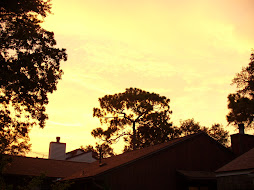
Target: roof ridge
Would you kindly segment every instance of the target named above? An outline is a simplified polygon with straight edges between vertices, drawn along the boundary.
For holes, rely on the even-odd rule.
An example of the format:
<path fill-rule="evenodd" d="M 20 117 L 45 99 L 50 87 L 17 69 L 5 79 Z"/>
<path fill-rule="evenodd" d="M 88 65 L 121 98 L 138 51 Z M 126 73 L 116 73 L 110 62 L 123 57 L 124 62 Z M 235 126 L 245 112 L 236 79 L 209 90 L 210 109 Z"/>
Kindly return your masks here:
<path fill-rule="evenodd" d="M 220 168 L 216 170 L 216 173 L 224 172 L 228 172 L 241 170 L 245 170 L 254 169 L 254 164 L 253 160 L 254 156 L 254 148 L 252 148 L 252 149 L 235 158 L 231 161 Z"/>
<path fill-rule="evenodd" d="M 96 161 L 87 166 L 89 167 L 93 170 L 92 172 L 95 172 L 94 169 L 100 170 L 98 172 L 93 175 L 99 175 L 105 172 L 107 172 L 114 169 L 115 168 L 123 166 L 131 163 L 149 156 L 173 146 L 186 141 L 193 138 L 198 135 L 205 134 L 204 132 L 200 132 L 192 134 L 186 136 L 170 140 L 170 141 L 147 147 L 141 149 L 135 150 L 129 152 L 125 152 L 121 154 L 107 158 L 101 160 L 106 164 L 104 166 L 100 167 L 99 166 L 99 161 Z M 92 176 L 91 172 L 90 170 L 90 173 L 84 170 L 86 169 L 90 169 L 86 167 L 85 168 L 81 170 L 81 171 L 66 178 L 64 179 L 66 180 L 80 178 Z M 112 161 L 121 160 L 122 162 L 118 164 L 115 162 L 113 163 L 117 164 L 109 168 L 108 162 Z M 124 159 L 127 159 L 127 162 L 123 162 Z M 119 158 L 124 158 L 122 159 Z"/>
<path fill-rule="evenodd" d="M 80 163 L 84 163 L 91 164 L 87 162 L 80 162 L 74 161 L 62 160 L 50 159 L 44 158 L 34 157 L 30 157 L 18 155 L 3 155 L 9 157 L 13 158 L 11 157 L 15 158 L 15 157 L 27 159 L 42 160 L 46 161 L 61 162 L 67 162 Z"/>
<path fill-rule="evenodd" d="M 96 153 L 97 155 L 97 153 L 91 150 L 87 151 L 85 151 L 79 154 L 77 154 L 73 156 L 71 156 L 65 159 L 67 160 L 77 157 L 81 156 L 82 155 L 89 154 L 87 153 L 92 153 L 92 156 L 92 157 L 96 159 L 96 158 L 93 154 Z"/>
<path fill-rule="evenodd" d="M 74 152 L 80 150 L 84 152 L 86 151 L 82 150 L 84 149 L 79 148 L 75 149 L 71 151 L 65 153 L 65 154 L 69 154 Z"/>
<path fill-rule="evenodd" d="M 173 139 L 169 140 L 169 141 L 153 145 L 149 146 L 139 149 L 129 151 L 125 152 L 122 153 L 117 155 L 102 159 L 104 160 L 111 159 L 109 158 L 120 156 L 124 154 L 126 154 L 136 152 L 143 151 L 149 149 L 153 149 L 151 148 L 162 146 L 163 144 L 168 144 L 170 145 L 165 145 L 165 147 L 165 148 L 169 147 L 170 146 L 175 145 L 176 142 L 178 142 L 178 143 L 182 141 L 186 140 L 190 138 L 194 138 L 192 137 L 203 133 L 205 132 L 200 131 L 202 132 L 199 132 L 192 134 L 181 137 L 180 137 Z M 164 147 L 162 148 L 158 149 L 160 150 L 164 148 Z M 176 141 L 175 143 L 172 141 Z M 173 142 L 173 144 L 169 144 L 171 143 Z M 155 150 L 154 152 L 156 152 Z M 151 153 L 153 153 L 152 151 Z"/>
<path fill-rule="evenodd" d="M 6 174 L 10 174 L 28 176 L 38 176 L 42 173 L 45 173 L 47 177 L 59 177 L 63 178 L 71 175 L 81 170 L 79 168 L 83 168 L 89 164 L 90 163 L 84 162 L 76 162 L 61 160 L 45 159 L 28 157 L 20 156 L 9 156 L 6 158 L 10 158 L 11 162 L 4 167 L 3 173 Z"/>

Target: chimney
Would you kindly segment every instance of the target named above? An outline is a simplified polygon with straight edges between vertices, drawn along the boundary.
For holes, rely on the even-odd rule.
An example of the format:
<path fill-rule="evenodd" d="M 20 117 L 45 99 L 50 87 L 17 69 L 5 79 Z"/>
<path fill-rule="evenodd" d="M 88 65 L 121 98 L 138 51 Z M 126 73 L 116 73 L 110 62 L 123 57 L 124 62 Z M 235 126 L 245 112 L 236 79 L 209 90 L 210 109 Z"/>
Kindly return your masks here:
<path fill-rule="evenodd" d="M 242 124 L 238 124 L 239 134 L 244 134 L 244 124 L 240 123 Z"/>
<path fill-rule="evenodd" d="M 66 143 L 60 143 L 60 137 L 56 137 L 56 142 L 50 142 L 49 153 L 49 157 L 47 158 L 51 159 L 60 160 L 65 160 L 66 158 Z"/>
<path fill-rule="evenodd" d="M 244 131 L 244 124 L 240 123 L 242 124 L 238 124 L 239 133 L 231 135 L 231 145 L 232 151 L 236 154 L 234 155 L 238 156 L 244 153 L 253 148 L 254 148 L 254 137 L 253 135 L 245 134 Z"/>

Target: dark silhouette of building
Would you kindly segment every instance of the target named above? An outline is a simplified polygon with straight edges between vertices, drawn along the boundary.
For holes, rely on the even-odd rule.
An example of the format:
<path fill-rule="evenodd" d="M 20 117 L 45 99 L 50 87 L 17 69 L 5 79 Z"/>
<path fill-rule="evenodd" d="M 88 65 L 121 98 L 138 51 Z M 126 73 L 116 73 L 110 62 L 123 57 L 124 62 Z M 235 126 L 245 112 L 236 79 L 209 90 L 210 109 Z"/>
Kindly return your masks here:
<path fill-rule="evenodd" d="M 254 137 L 253 135 L 249 135 L 244 133 L 244 126 L 243 124 L 239 124 L 239 133 L 237 134 L 231 135 L 231 137 L 232 151 L 236 154 L 234 155 L 239 156 L 232 161 L 217 170 L 216 173 L 217 180 L 218 186 L 218 190 L 253 190 L 254 188 Z"/>
<path fill-rule="evenodd" d="M 218 184 L 218 190 L 253 190 L 254 188 L 254 148 L 243 154 L 227 164 L 216 171 L 216 173 Z"/>
<path fill-rule="evenodd" d="M 169 142 L 149 147 L 139 150 L 124 153 L 120 155 L 104 159 L 100 165 L 98 161 L 90 164 L 81 171 L 64 179 L 75 182 L 74 189 L 101 189 L 106 188 L 114 190 L 122 190 L 133 189 L 131 190 L 145 189 L 149 190 L 155 189 L 159 190 L 170 189 L 175 189 L 179 190 L 184 189 L 189 189 L 193 190 L 202 188 L 211 190 L 216 189 L 216 179 L 214 171 L 230 161 L 234 158 L 234 154 L 228 149 L 223 146 L 203 132 L 202 132 L 174 140 Z"/>
<path fill-rule="evenodd" d="M 250 154 L 243 153 L 254 146 L 253 136 L 242 133 L 231 136 L 232 140 L 232 150 L 225 147 L 203 132 L 200 132 L 195 134 L 172 140 L 168 142 L 129 152 L 107 158 L 90 163 L 58 160 L 21 157 L 14 157 L 13 162 L 7 165 L 4 171 L 4 175 L 9 179 L 20 178 L 23 176 L 37 176 L 43 172 L 48 176 L 50 180 L 60 180 L 73 182 L 72 189 L 79 190 L 95 190 L 99 189 L 122 190 L 138 190 L 142 189 L 151 190 L 162 190 L 166 189 L 177 190 L 217 190 L 217 178 L 219 187 L 223 187 L 225 178 L 222 174 L 230 174 L 232 166 L 238 166 L 238 161 L 232 161 L 237 155 L 241 155 L 238 159 L 247 157 L 250 158 Z M 78 149 L 66 154 L 72 157 L 83 153 Z M 250 160 L 251 165 L 248 165 L 247 169 L 252 169 L 252 165 L 254 168 L 254 161 Z M 250 152 L 254 154 L 253 148 Z M 245 170 L 245 168 L 240 168 L 240 170 Z M 243 145 L 238 146 L 239 142 Z M 251 172 L 245 175 L 253 174 Z M 228 166 L 225 164 L 232 163 Z M 242 148 L 235 148 L 237 146 Z"/>

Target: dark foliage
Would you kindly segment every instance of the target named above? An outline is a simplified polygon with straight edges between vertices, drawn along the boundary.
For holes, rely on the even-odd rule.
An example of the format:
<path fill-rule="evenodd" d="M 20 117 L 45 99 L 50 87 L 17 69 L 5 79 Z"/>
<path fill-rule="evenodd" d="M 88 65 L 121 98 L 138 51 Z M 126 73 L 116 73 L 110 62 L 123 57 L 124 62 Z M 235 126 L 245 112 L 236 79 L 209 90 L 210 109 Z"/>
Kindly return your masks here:
<path fill-rule="evenodd" d="M 227 116 L 227 120 L 229 124 L 230 123 L 237 125 L 239 123 L 243 123 L 247 124 L 244 126 L 249 126 L 250 128 L 250 124 L 253 122 L 254 116 L 254 54 L 252 53 L 251 55 L 250 62 L 247 67 L 243 67 L 241 72 L 237 74 L 235 78 L 234 78 L 232 83 L 236 85 L 238 89 L 236 93 L 229 94 L 228 99 L 228 107 L 230 111 Z"/>
<path fill-rule="evenodd" d="M 192 119 L 188 119 L 183 121 L 180 121 L 180 127 L 181 135 L 184 136 L 196 133 L 202 130 L 205 131 L 206 131 L 206 128 L 205 127 L 201 127 L 199 123 L 200 122 L 195 122 L 193 118 Z"/>
<path fill-rule="evenodd" d="M 221 124 L 216 124 L 218 123 L 213 124 L 210 128 L 206 127 L 200 125 L 199 122 L 195 122 L 193 118 L 192 119 L 188 119 L 180 122 L 180 126 L 179 129 L 182 137 L 183 136 L 184 136 L 192 134 L 203 131 L 213 138 L 218 142 L 227 147 L 229 142 L 229 132 L 225 130 Z"/>
<path fill-rule="evenodd" d="M 112 95 L 107 95 L 99 99 L 100 104 L 100 108 L 94 108 L 93 112 L 93 116 L 99 118 L 102 124 L 108 124 L 108 128 L 105 130 L 102 128 L 97 128 L 92 131 L 92 135 L 96 138 L 102 139 L 109 144 L 115 143 L 119 138 L 124 136 L 127 144 L 125 150 L 131 150 L 136 148 L 140 148 L 167 141 L 175 134 L 175 130 L 170 121 L 170 116 L 172 112 L 169 105 L 170 100 L 164 96 L 160 96 L 159 94 L 152 93 L 136 88 L 128 88 L 125 92 Z"/>
<path fill-rule="evenodd" d="M 56 86 L 63 72 L 60 67 L 60 62 L 67 59 L 65 49 L 56 48 L 56 42 L 54 38 L 54 33 L 43 29 L 40 24 L 49 12 L 50 14 L 51 5 L 49 1 L 37 0 L 1 0 L 0 3 L 0 140 L 0 153 L 22 154 L 29 149 L 28 140 L 29 140 L 28 133 L 30 128 L 34 125 L 39 125 L 42 129 L 45 125 L 45 121 L 48 117 L 45 111 L 45 107 L 48 103 L 48 94 L 56 90 Z"/>
<path fill-rule="evenodd" d="M 98 160 L 101 156 L 101 158 L 105 158 L 110 157 L 114 155 L 115 155 L 113 149 L 106 143 L 100 144 L 96 143 L 95 147 L 91 145 L 88 145 L 84 147 L 82 145 L 81 148 L 82 149 L 85 151 L 92 151 L 97 153 L 98 157 Z"/>
<path fill-rule="evenodd" d="M 213 124 L 211 128 L 209 128 L 207 133 L 212 137 L 218 142 L 227 147 L 229 146 L 229 132 L 226 130 L 225 130 L 223 126 L 217 123 L 215 124 Z"/>

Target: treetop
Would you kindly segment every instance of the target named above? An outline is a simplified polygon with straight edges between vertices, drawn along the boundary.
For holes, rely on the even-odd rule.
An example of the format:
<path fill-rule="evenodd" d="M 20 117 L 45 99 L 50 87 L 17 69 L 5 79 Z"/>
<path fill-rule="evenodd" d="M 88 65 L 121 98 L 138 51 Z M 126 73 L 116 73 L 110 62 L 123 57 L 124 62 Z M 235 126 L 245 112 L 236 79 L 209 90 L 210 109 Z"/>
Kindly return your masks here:
<path fill-rule="evenodd" d="M 5 13 L 21 15 L 25 15 L 28 13 L 35 13 L 43 17 L 43 18 L 47 16 L 47 14 L 51 13 L 50 8 L 51 10 L 51 3 L 50 5 L 51 0 L 28 0 L 1 0 L 0 5 L 0 12 L 1 16 Z"/>

